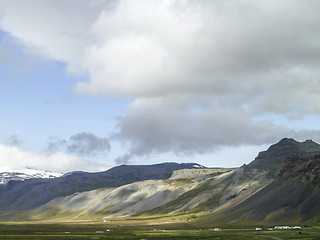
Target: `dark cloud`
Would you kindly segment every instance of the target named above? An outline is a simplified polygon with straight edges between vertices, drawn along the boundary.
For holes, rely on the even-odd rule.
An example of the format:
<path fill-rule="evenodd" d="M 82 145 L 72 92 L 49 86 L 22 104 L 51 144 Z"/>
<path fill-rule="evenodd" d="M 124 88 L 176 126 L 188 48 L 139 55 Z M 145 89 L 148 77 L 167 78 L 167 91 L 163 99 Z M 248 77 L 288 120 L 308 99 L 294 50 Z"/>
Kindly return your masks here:
<path fill-rule="evenodd" d="M 117 165 L 126 164 L 130 163 L 131 158 L 132 158 L 131 154 L 125 154 L 121 156 L 120 156 L 115 159 L 115 162 Z"/>
<path fill-rule="evenodd" d="M 6 142 L 8 145 L 15 146 L 19 147 L 20 146 L 25 142 L 23 141 L 20 139 L 19 139 L 18 135 L 12 135 L 8 137 L 7 136 Z"/>
<path fill-rule="evenodd" d="M 50 139 L 48 144 L 47 151 L 51 152 L 55 152 L 60 150 L 68 152 L 85 156 L 94 156 L 102 154 L 109 152 L 111 147 L 108 138 L 101 138 L 94 135 L 94 134 L 84 132 L 80 133 L 70 136 L 69 140 L 61 139 L 55 137 Z"/>
<path fill-rule="evenodd" d="M 64 139 L 62 139 L 56 136 L 53 136 L 49 138 L 47 148 L 47 150 L 45 151 L 50 152 L 56 152 L 62 149 L 64 149 L 67 144 L 67 141 Z"/>
<path fill-rule="evenodd" d="M 190 110 L 179 110 L 165 106 L 162 107 L 158 106 L 153 109 L 149 109 L 146 111 L 136 111 L 131 113 L 127 116 L 119 119 L 118 122 L 119 131 L 113 135 L 113 139 L 128 143 L 130 147 L 130 156 L 139 156 L 171 152 L 179 155 L 183 155 L 210 153 L 222 147 L 238 146 L 245 145 L 256 145 L 273 143 L 284 137 L 293 137 L 299 139 L 312 138 L 316 140 L 320 138 L 320 130 L 300 130 L 298 131 L 279 124 L 275 124 L 270 121 L 262 120 L 252 120 L 250 114 L 240 111 L 235 110 L 231 111 L 223 108 L 216 108 L 205 110 L 198 110 L 194 112 Z"/>
<path fill-rule="evenodd" d="M 100 138 L 90 133 L 87 133 L 83 132 L 85 133 L 80 133 L 72 136 L 70 137 L 68 146 L 67 148 L 69 152 L 74 153 L 79 153 L 85 155 L 94 155 L 103 152 L 109 151 L 110 149 L 110 144 L 107 138 Z"/>

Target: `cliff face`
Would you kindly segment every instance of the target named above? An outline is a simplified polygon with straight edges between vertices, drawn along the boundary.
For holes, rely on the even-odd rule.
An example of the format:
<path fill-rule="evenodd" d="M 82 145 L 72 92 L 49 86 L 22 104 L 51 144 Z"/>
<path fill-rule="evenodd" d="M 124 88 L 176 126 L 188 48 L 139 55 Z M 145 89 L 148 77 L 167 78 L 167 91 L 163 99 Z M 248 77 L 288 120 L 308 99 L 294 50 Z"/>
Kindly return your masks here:
<path fill-rule="evenodd" d="M 283 181 L 287 181 L 289 180 L 293 182 L 297 182 L 304 185 L 310 185 L 315 188 L 320 188 L 320 154 L 316 154 L 312 156 L 295 156 L 288 158 L 279 174 L 279 178 Z"/>

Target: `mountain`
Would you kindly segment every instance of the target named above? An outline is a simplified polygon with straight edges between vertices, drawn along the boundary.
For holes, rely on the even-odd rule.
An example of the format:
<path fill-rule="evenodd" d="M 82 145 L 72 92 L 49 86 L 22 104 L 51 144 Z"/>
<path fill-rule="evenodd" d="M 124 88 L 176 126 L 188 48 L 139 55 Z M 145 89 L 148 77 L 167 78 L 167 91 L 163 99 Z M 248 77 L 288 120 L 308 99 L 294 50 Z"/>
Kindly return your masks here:
<path fill-rule="evenodd" d="M 63 176 L 61 175 L 63 174 L 49 171 L 44 171 L 27 168 L 27 169 L 20 170 L 18 171 L 14 171 L 0 172 L 0 184 L 5 184 L 12 180 L 19 181 L 23 181 L 27 179 L 36 178 L 53 178 Z"/>
<path fill-rule="evenodd" d="M 96 189 L 91 191 L 79 192 L 66 196 L 58 197 L 37 208 L 23 212 L 28 214 L 22 217 L 23 219 L 30 220 L 60 220 L 71 219 L 75 220 L 90 219 L 103 219 L 111 217 L 117 217 L 141 215 L 154 216 L 169 216 L 173 214 L 206 214 L 219 209 L 227 208 L 242 201 L 258 191 L 270 182 L 265 173 L 254 170 L 248 172 L 242 168 L 236 169 L 223 169 L 219 168 L 215 169 L 194 168 L 192 169 L 182 169 L 174 171 L 169 178 L 161 180 L 152 180 L 138 181 L 117 187 L 109 187 Z M 5 210 L 1 217 L 8 220 L 8 214 Z M 19 216 L 15 211 L 13 217 Z"/>
<path fill-rule="evenodd" d="M 285 163 L 283 168 L 277 178 L 265 187 L 240 203 L 222 211 L 207 216 L 201 220 L 211 224 L 217 223 L 230 224 L 229 225 L 250 223 L 273 224 L 289 224 L 303 222 L 318 222 L 320 219 L 320 154 L 316 154 L 312 156 L 293 156 L 288 158 Z"/>
<path fill-rule="evenodd" d="M 167 163 L 152 165 L 124 165 L 116 167 L 104 172 L 94 173 L 76 172 L 52 179 L 29 179 L 22 181 L 11 181 L 4 185 L 0 185 L 0 219 L 4 221 L 25 220 L 31 221 L 36 220 L 72 220 L 92 220 L 101 221 L 108 218 L 130 217 L 136 219 L 147 219 L 151 221 L 159 219 L 187 222 L 196 226 L 231 225 L 280 224 L 297 224 L 303 222 L 312 222 L 320 220 L 320 148 L 318 144 L 310 140 L 301 142 L 286 138 L 269 147 L 265 152 L 260 152 L 253 162 L 238 168 L 227 169 L 221 168 L 207 168 L 194 163 L 185 164 Z"/>
<path fill-rule="evenodd" d="M 103 172 L 94 173 L 76 172 L 64 175 L 64 176 L 51 179 L 42 179 L 38 178 L 34 179 L 27 179 L 23 181 L 9 181 L 7 184 L 0 186 L 0 210 L 12 211 L 19 210 L 25 210 L 38 207 L 57 197 L 63 196 L 67 196 L 74 193 L 109 187 L 117 187 L 138 181 L 154 179 L 166 179 L 170 177 L 175 170 L 193 168 L 202 168 L 203 166 L 193 163 L 184 163 L 180 164 L 176 163 L 161 163 L 163 164 L 149 165 L 126 165 L 118 166 Z"/>
<path fill-rule="evenodd" d="M 277 143 L 271 146 L 265 151 L 259 153 L 255 160 L 251 162 L 248 166 L 250 168 L 265 170 L 269 171 L 272 176 L 276 176 L 284 165 L 285 161 L 288 157 L 306 155 L 304 156 L 312 155 L 316 153 L 320 153 L 320 145 L 311 140 L 307 140 L 303 142 L 299 142 L 293 139 L 289 138 L 284 138 Z"/>
<path fill-rule="evenodd" d="M 158 207 L 171 203 L 185 194 L 197 189 L 209 180 L 228 173 L 233 170 L 227 169 L 185 169 L 174 171 L 170 178 L 163 180 L 149 180 L 132 183 L 115 188 L 106 188 L 73 194 L 69 196 L 57 198 L 44 205 L 32 212 L 34 217 L 42 219 L 43 216 L 56 218 L 68 216 L 74 219 L 85 219 L 91 217 L 104 218 L 130 216 L 144 213 L 149 215 L 154 213 L 147 212 Z M 205 200 L 209 198 L 202 195 L 202 199 Z M 198 201 L 195 206 L 200 204 L 204 201 Z M 192 195 L 193 198 L 198 196 Z"/>

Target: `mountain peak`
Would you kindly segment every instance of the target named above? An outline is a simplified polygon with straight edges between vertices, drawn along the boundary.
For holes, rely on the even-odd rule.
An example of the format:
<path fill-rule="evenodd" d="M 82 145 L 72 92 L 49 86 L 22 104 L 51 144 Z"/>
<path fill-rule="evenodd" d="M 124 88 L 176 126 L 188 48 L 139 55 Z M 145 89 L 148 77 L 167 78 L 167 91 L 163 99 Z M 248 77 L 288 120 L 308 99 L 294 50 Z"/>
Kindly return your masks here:
<path fill-rule="evenodd" d="M 249 163 L 249 167 L 258 169 L 271 170 L 271 172 L 278 173 L 284 164 L 285 160 L 289 157 L 297 155 L 311 155 L 316 153 L 320 153 L 320 145 L 312 140 L 306 140 L 303 142 L 299 142 L 291 138 L 283 138 L 277 143 L 272 145 L 265 151 L 260 152 L 253 162 Z"/>
<path fill-rule="evenodd" d="M 270 146 L 267 151 L 272 151 L 276 149 L 280 149 L 282 150 L 284 148 L 293 148 L 290 150 L 293 150 L 297 148 L 301 143 L 297 141 L 292 138 L 284 138 L 282 139 L 278 142 Z"/>
<path fill-rule="evenodd" d="M 277 144 L 281 144 L 294 143 L 299 143 L 299 142 L 292 138 L 284 138 L 280 140 Z"/>

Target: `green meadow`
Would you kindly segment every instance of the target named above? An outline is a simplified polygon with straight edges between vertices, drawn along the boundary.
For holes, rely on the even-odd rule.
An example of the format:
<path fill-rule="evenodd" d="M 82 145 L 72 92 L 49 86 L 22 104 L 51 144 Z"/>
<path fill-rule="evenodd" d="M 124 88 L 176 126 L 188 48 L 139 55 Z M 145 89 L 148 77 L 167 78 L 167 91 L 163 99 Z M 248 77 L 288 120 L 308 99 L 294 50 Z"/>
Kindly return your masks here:
<path fill-rule="evenodd" d="M 215 231 L 210 229 L 199 229 L 186 225 L 173 224 L 149 225 L 129 225 L 121 222 L 113 223 L 84 223 L 2 223 L 0 226 L 0 240 L 13 239 L 24 240 L 71 239 L 136 239 L 140 240 L 163 239 L 215 239 L 219 240 L 230 239 L 238 240 L 255 239 L 273 239 L 277 240 L 286 239 L 320 239 L 320 227 L 306 227 L 299 230 L 286 230 L 270 231 L 268 230 L 256 231 L 254 227 L 242 229 L 223 229 L 219 231 Z"/>

